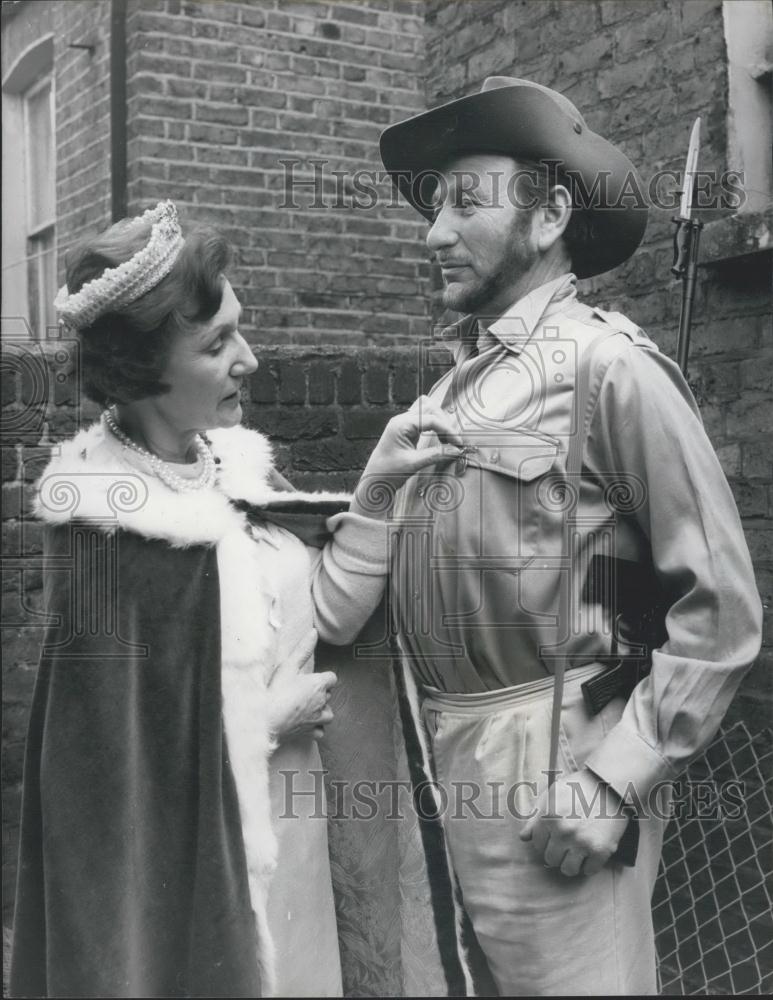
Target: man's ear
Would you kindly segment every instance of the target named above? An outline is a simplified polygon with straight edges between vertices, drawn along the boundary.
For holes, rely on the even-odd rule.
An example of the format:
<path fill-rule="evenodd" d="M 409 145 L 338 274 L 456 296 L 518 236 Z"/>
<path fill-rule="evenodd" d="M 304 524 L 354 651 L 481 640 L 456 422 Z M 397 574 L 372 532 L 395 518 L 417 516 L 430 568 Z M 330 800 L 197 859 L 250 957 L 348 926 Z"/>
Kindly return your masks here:
<path fill-rule="evenodd" d="M 537 244 L 539 249 L 544 253 L 548 251 L 563 234 L 569 222 L 572 210 L 572 199 L 569 191 L 564 185 L 558 184 L 551 187 L 548 202 L 538 208 L 538 221 Z"/>

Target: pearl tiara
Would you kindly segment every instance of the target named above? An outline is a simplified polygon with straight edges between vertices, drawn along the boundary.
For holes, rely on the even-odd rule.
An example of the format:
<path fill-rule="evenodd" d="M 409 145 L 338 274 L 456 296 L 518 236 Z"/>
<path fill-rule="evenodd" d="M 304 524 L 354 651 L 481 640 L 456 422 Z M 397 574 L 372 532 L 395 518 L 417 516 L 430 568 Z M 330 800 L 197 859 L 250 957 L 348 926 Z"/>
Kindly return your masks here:
<path fill-rule="evenodd" d="M 184 242 L 178 220 L 176 207 L 172 201 L 166 200 L 127 223 L 130 229 L 152 223 L 150 238 L 147 244 L 128 260 L 114 268 L 107 269 L 98 277 L 84 284 L 76 294 L 69 294 L 66 284 L 60 289 L 53 304 L 63 322 L 76 329 L 90 326 L 98 317 L 135 301 L 161 281 L 172 269 Z"/>

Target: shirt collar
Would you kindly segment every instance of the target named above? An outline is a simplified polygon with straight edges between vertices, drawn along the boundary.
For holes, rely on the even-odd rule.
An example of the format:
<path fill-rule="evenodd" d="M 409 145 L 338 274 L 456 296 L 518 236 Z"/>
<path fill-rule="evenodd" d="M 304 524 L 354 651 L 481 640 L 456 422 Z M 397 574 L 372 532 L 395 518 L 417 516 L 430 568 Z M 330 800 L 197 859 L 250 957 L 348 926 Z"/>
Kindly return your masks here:
<path fill-rule="evenodd" d="M 516 302 L 500 317 L 486 328 L 472 316 L 466 316 L 441 332 L 441 338 L 457 343 L 448 345 L 453 352 L 456 364 L 463 363 L 474 349 L 476 334 L 480 343 L 490 342 L 491 336 L 514 354 L 520 353 L 533 335 L 541 320 L 556 312 L 561 311 L 576 298 L 576 278 L 574 274 L 568 273 L 538 287 Z"/>

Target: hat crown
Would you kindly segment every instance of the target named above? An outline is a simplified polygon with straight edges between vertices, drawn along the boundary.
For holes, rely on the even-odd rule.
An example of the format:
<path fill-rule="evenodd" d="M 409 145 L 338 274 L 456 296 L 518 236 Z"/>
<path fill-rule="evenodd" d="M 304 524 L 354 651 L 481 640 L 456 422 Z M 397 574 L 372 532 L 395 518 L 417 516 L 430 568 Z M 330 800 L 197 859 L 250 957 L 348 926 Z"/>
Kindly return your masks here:
<path fill-rule="evenodd" d="M 550 97 L 567 116 L 585 126 L 586 124 L 583 117 L 573 103 L 561 93 L 538 83 L 524 79 L 501 76 L 495 76 L 486 78 L 481 88 L 481 94 L 492 90 L 513 87 L 526 87 L 538 90 Z"/>

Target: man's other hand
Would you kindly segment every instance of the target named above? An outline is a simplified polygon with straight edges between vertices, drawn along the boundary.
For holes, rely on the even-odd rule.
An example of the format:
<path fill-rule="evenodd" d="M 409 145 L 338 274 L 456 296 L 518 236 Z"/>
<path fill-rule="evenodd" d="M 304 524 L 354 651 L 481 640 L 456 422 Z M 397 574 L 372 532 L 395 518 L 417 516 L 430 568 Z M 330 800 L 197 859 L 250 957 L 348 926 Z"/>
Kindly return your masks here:
<path fill-rule="evenodd" d="M 585 768 L 557 780 L 537 798 L 535 805 L 536 813 L 527 822 L 520 834 L 521 841 L 530 841 L 547 868 L 558 868 L 565 876 L 592 875 L 600 871 L 615 851 L 629 821 L 628 816 L 622 813 L 622 799 L 612 788 Z"/>

